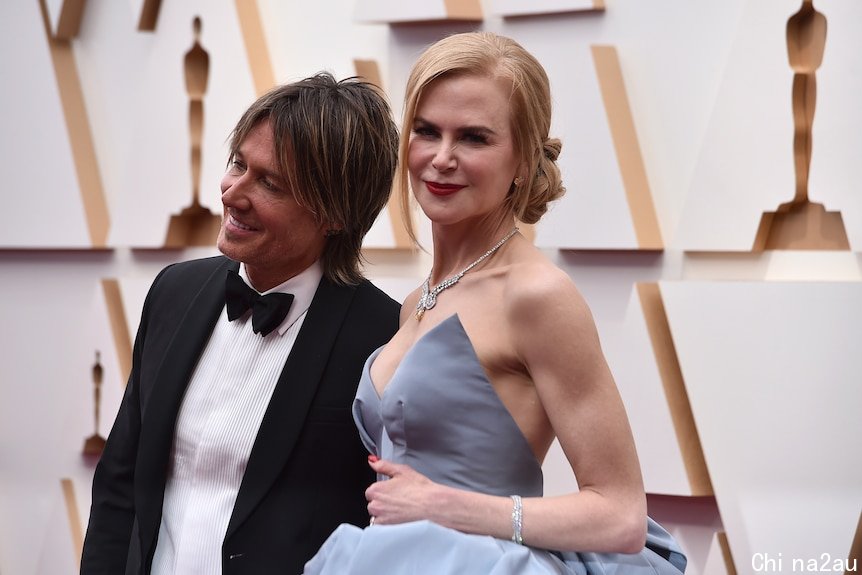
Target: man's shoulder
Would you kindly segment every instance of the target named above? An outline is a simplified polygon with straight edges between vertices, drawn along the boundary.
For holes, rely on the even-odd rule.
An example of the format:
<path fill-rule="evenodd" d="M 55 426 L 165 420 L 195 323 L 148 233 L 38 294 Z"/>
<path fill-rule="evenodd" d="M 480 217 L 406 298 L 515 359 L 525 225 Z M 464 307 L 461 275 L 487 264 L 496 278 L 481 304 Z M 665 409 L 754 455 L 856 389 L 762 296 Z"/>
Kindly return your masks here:
<path fill-rule="evenodd" d="M 185 275 L 207 274 L 219 269 L 229 267 L 233 265 L 238 267 L 238 263 L 234 262 L 223 255 L 214 256 L 183 261 L 174 263 L 167 266 L 162 273 Z"/>
<path fill-rule="evenodd" d="M 345 309 L 344 321 L 342 325 L 343 333 L 362 348 L 362 352 L 367 357 L 374 349 L 388 341 L 398 328 L 400 313 L 400 304 L 386 293 L 370 281 L 366 279 L 353 286 L 342 286 L 342 288 L 352 290 L 349 307 Z"/>
<path fill-rule="evenodd" d="M 351 285 L 335 284 L 324 277 L 315 300 L 318 306 L 328 307 L 332 302 L 340 301 L 345 304 L 344 313 L 345 325 L 362 325 L 370 329 L 374 327 L 393 331 L 397 328 L 400 311 L 400 304 L 378 287 L 366 279 L 357 284 Z"/>
<path fill-rule="evenodd" d="M 379 316 L 389 316 L 397 318 L 401 311 L 401 304 L 393 299 L 384 291 L 375 285 L 370 280 L 366 279 L 355 286 L 356 292 L 353 298 L 354 307 L 364 308 Z"/>
<path fill-rule="evenodd" d="M 179 305 L 184 305 L 214 279 L 215 274 L 226 275 L 226 270 L 238 264 L 223 256 L 215 256 L 173 263 L 163 268 L 152 283 L 148 299 L 155 301 L 161 301 L 165 299 Z"/>
<path fill-rule="evenodd" d="M 357 297 L 365 301 L 375 304 L 388 311 L 393 311 L 397 312 L 400 308 L 400 303 L 395 300 L 380 288 L 367 279 L 365 279 L 356 286 Z"/>
<path fill-rule="evenodd" d="M 153 283 L 158 284 L 173 284 L 190 282 L 194 284 L 206 280 L 214 273 L 225 271 L 233 266 L 238 267 L 237 263 L 232 261 L 224 256 L 219 255 L 210 257 L 189 260 L 173 263 L 163 268 Z"/>

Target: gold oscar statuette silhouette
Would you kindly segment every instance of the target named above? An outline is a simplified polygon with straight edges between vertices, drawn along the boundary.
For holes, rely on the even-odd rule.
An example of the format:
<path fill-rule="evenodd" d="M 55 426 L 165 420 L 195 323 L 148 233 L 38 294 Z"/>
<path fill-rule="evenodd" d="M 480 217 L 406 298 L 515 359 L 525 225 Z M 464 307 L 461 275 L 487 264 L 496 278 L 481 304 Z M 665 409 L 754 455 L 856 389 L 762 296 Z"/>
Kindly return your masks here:
<path fill-rule="evenodd" d="M 814 8 L 812 0 L 803 0 L 801 8 L 787 21 L 786 36 L 789 63 L 794 73 L 792 88 L 792 106 L 794 126 L 794 139 L 793 146 L 796 186 L 794 198 L 788 202 L 780 204 L 775 212 L 764 212 L 754 244 L 754 250 L 773 249 L 820 250 L 849 250 L 849 244 L 840 212 L 827 212 L 822 204 L 814 203 L 808 200 L 810 167 L 812 152 L 812 130 L 816 101 L 816 71 L 822 63 L 826 42 L 827 23 L 825 16 Z"/>
<path fill-rule="evenodd" d="M 186 86 L 189 99 L 189 121 L 191 152 L 192 204 L 179 213 L 171 216 L 164 247 L 205 246 L 215 245 L 221 223 L 221 217 L 200 204 L 200 191 L 201 155 L 204 116 L 203 111 L 203 101 L 207 86 L 209 70 L 209 56 L 200 43 L 202 24 L 200 17 L 195 17 L 193 21 L 194 42 L 192 48 L 185 54 L 184 63 Z"/>
<path fill-rule="evenodd" d="M 100 406 L 101 398 L 101 386 L 103 378 L 103 369 L 100 360 L 100 353 L 96 350 L 95 362 L 92 368 L 92 376 L 94 400 L 94 434 L 87 438 L 84 443 L 83 452 L 84 456 L 96 457 L 100 456 L 104 448 L 106 440 L 99 433 Z"/>

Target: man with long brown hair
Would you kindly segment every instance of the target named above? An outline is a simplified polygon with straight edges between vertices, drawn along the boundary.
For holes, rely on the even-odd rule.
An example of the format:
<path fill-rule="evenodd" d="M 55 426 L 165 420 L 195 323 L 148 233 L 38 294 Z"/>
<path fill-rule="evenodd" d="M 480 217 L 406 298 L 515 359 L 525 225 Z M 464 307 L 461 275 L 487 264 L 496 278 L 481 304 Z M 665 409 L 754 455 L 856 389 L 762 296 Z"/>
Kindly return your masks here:
<path fill-rule="evenodd" d="M 158 275 L 147 296 L 134 348 L 133 367 L 122 404 L 94 477 L 92 506 L 82 560 L 81 573 L 297 573 L 339 522 L 368 523 L 364 490 L 374 479 L 353 423 L 350 409 L 365 359 L 397 330 L 399 305 L 361 276 L 361 241 L 387 201 L 397 160 L 397 132 L 386 101 L 375 87 L 354 78 L 338 82 L 329 74 L 319 75 L 274 89 L 257 100 L 243 115 L 231 135 L 229 164 L 221 185 L 224 214 L 217 245 L 224 255 L 170 265 Z"/>

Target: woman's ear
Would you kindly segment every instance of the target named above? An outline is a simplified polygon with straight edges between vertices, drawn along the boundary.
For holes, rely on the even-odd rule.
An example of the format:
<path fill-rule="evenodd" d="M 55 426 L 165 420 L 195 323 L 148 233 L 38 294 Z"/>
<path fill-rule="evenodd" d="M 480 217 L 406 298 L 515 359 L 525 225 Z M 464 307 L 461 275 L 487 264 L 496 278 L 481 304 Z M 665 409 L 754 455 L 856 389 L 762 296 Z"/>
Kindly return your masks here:
<path fill-rule="evenodd" d="M 515 185 L 520 186 L 526 182 L 527 178 L 528 171 L 528 166 L 526 161 L 521 161 L 518 166 L 515 172 L 515 176 L 514 181 L 517 182 Z"/>
<path fill-rule="evenodd" d="M 522 161 L 515 173 L 515 176 L 513 180 L 513 185 L 516 189 L 520 187 L 526 182 L 526 175 L 527 171 Z"/>

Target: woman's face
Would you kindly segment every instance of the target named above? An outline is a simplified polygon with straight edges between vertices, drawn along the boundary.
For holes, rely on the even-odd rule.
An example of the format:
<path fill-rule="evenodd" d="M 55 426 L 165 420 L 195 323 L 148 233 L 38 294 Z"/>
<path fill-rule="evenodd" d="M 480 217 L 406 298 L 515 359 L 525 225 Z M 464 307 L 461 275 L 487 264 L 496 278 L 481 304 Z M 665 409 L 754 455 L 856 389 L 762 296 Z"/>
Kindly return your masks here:
<path fill-rule="evenodd" d="M 511 86 L 508 82 L 487 77 L 466 75 L 440 78 L 425 88 L 417 108 L 410 135 L 407 161 L 412 189 L 425 214 L 435 223 L 446 224 L 480 220 L 484 217 L 510 209 L 504 202 L 518 170 L 518 161 L 511 129 L 509 101 Z"/>

